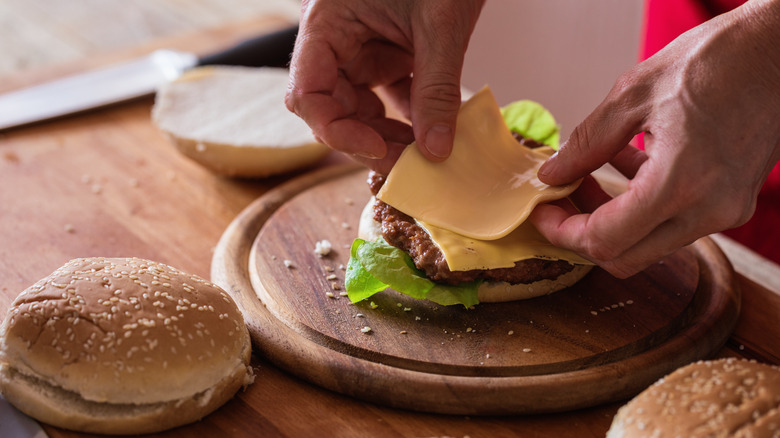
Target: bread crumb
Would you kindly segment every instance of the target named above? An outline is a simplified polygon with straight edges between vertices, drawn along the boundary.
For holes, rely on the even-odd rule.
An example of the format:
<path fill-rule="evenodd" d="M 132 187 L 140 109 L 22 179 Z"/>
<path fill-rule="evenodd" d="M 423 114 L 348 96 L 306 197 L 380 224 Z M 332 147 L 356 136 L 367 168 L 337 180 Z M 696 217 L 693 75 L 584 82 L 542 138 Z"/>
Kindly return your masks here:
<path fill-rule="evenodd" d="M 372 331 L 371 327 L 367 326 L 365 326 L 359 330 L 362 331 L 360 332 L 367 334 L 371 332 L 373 332 Z"/>
<path fill-rule="evenodd" d="M 324 257 L 330 254 L 332 249 L 332 245 L 330 241 L 326 240 L 323 240 L 316 242 L 314 252 L 320 257 Z"/>
<path fill-rule="evenodd" d="M 508 335 L 510 335 L 510 336 L 514 334 L 514 331 L 510 330 L 509 332 L 508 330 Z"/>

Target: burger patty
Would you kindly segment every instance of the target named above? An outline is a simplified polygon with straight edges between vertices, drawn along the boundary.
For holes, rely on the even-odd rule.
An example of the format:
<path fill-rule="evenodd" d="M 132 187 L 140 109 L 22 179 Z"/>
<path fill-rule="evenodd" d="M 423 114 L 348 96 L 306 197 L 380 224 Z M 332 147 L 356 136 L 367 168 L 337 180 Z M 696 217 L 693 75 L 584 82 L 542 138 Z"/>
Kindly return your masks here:
<path fill-rule="evenodd" d="M 553 279 L 572 270 L 574 266 L 563 260 L 528 259 L 516 262 L 514 267 L 483 270 L 451 271 L 441 251 L 423 228 L 416 223 L 414 219 L 391 206 L 377 199 L 374 208 L 374 219 L 381 224 L 381 233 L 386 242 L 406 252 L 411 256 L 416 267 L 425 272 L 428 278 L 435 281 L 452 285 L 481 279 L 491 281 L 503 281 L 511 284 L 530 283 L 545 279 Z M 368 186 L 375 196 L 385 181 L 385 177 L 373 171 L 369 173 Z"/>

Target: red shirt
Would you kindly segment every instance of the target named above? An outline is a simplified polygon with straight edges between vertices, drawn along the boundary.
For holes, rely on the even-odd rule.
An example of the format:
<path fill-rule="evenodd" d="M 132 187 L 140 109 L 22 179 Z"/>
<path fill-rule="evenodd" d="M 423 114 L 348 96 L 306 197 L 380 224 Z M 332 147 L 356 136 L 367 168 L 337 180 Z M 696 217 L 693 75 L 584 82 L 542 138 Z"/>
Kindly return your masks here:
<path fill-rule="evenodd" d="M 741 5 L 745 0 L 646 0 L 645 10 L 644 39 L 640 59 L 647 59 L 682 33 L 718 15 Z M 748 223 L 742 226 L 722 233 L 780 264 L 780 165 L 776 164 L 760 192 L 755 213 Z"/>

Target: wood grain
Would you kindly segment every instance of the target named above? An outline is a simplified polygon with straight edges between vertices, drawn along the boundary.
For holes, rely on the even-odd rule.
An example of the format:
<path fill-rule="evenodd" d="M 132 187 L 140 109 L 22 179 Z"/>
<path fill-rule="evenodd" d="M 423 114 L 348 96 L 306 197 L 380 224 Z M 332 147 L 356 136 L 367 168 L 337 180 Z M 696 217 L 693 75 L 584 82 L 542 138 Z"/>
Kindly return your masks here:
<path fill-rule="evenodd" d="M 631 279 L 618 280 L 597 268 L 569 290 L 532 300 L 476 306 L 472 311 L 459 306 L 440 306 L 387 291 L 355 306 L 340 294 L 351 241 L 356 237 L 358 217 L 370 194 L 365 183 L 367 171 L 354 165 L 307 174 L 274 190 L 254 202 L 223 235 L 212 263 L 212 279 L 233 294 L 243 308 L 256 346 L 272 361 L 297 375 L 335 391 L 397 407 L 438 413 L 480 415 L 550 412 L 582 408 L 629 397 L 680 365 L 711 355 L 723 345 L 738 319 L 740 299 L 734 275 L 724 255 L 707 239 L 683 249 Z M 335 249 L 325 258 L 314 253 L 317 241 L 328 240 Z"/>

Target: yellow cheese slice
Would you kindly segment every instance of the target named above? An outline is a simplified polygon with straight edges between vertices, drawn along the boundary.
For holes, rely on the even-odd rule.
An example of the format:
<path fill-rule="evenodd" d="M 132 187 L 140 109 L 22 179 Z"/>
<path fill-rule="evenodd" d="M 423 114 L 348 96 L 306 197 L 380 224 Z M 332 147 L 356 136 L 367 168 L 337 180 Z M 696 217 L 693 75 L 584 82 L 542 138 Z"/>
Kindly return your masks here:
<path fill-rule="evenodd" d="M 506 236 L 495 240 L 479 240 L 466 237 L 423 222 L 417 221 L 428 233 L 436 245 L 441 249 L 451 271 L 464 271 L 476 269 L 486 269 L 509 268 L 513 267 L 516 261 L 534 258 L 552 260 L 565 260 L 574 264 L 592 265 L 593 263 L 568 250 L 557 247 L 553 245 L 539 233 L 533 225 L 527 222 L 523 223 Z"/>
<path fill-rule="evenodd" d="M 407 147 L 389 174 L 377 197 L 386 203 L 425 223 L 476 239 L 489 240 L 503 238 L 522 223 L 538 203 L 564 198 L 576 189 L 580 181 L 564 186 L 550 186 L 541 182 L 536 176 L 539 168 L 553 152 L 550 148 L 531 149 L 519 144 L 506 126 L 494 97 L 486 86 L 461 106 L 458 116 L 453 149 L 449 158 L 437 164 L 423 157 L 414 143 Z"/>

